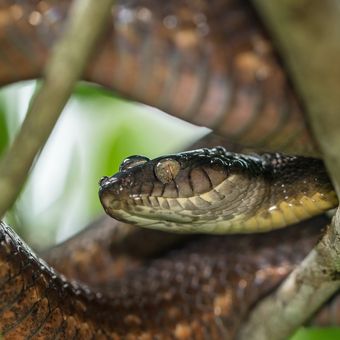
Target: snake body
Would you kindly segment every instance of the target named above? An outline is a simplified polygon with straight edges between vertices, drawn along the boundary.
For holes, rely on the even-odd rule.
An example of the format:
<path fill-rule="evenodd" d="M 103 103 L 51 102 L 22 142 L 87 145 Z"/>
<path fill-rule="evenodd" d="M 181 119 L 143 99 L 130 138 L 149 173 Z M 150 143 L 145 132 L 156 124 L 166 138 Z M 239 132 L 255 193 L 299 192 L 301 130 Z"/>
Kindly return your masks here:
<path fill-rule="evenodd" d="M 151 260 L 146 258 L 138 264 L 132 262 L 130 254 L 122 256 L 116 252 L 116 263 L 128 263 L 130 270 L 119 274 L 104 273 L 98 269 L 98 277 L 88 268 L 89 286 L 66 278 L 36 256 L 7 225 L 0 223 L 0 333 L 7 339 L 41 338 L 180 339 L 208 339 L 233 338 L 252 305 L 276 286 L 308 252 L 317 241 L 321 227 L 327 223 L 327 218 L 319 217 L 298 227 L 262 235 L 222 237 L 213 236 L 184 243 L 179 249 Z M 112 19 L 83 78 L 110 88 L 128 97 L 157 107 L 194 123 L 207 126 L 236 141 L 265 149 L 291 152 L 307 155 L 316 155 L 317 151 L 302 114 L 302 108 L 259 20 L 248 2 L 239 0 L 185 1 L 174 0 L 164 5 L 155 0 L 134 0 L 130 1 L 117 1 L 112 11 Z M 41 77 L 51 47 L 62 31 L 70 1 L 3 0 L 0 5 L 0 84 L 5 85 L 20 80 Z M 73 279 L 86 279 L 86 275 L 79 276 L 79 249 L 75 246 L 68 254 L 69 268 L 58 266 Z M 107 241 L 100 240 L 94 249 L 106 259 L 114 261 L 108 254 Z M 334 199 L 327 180 L 322 179 L 321 193 Z M 120 239 L 125 241 L 133 238 L 133 233 Z"/>
<path fill-rule="evenodd" d="M 238 328 L 246 316 L 250 306 L 276 286 L 303 258 L 315 243 L 320 235 L 319 225 L 327 222 L 326 218 L 319 218 L 303 226 L 264 235 L 257 235 L 250 238 L 245 236 L 223 237 L 212 236 L 194 241 L 162 258 L 150 261 L 146 265 L 134 270 L 119 280 L 112 280 L 93 289 L 66 279 L 36 257 L 30 249 L 22 243 L 10 228 L 1 223 L 0 228 L 0 330 L 5 339 L 48 338 L 107 339 L 129 338 L 136 339 L 186 339 L 190 338 L 207 339 L 233 338 Z"/>
<path fill-rule="evenodd" d="M 112 10 L 112 21 L 108 23 L 107 31 L 95 52 L 92 62 L 84 74 L 85 79 L 113 89 L 126 96 L 161 109 L 183 119 L 209 127 L 231 139 L 249 145 L 276 151 L 285 151 L 295 154 L 316 155 L 317 150 L 304 119 L 301 106 L 290 84 L 286 74 L 265 31 L 248 1 L 239 0 L 187 1 L 174 0 L 164 5 L 155 0 L 117 0 Z M 54 1 L 16 1 L 3 0 L 1 7 L 2 19 L 0 25 L 0 43 L 2 47 L 0 55 L 0 85 L 20 80 L 41 77 L 51 47 L 62 30 L 70 0 Z"/>

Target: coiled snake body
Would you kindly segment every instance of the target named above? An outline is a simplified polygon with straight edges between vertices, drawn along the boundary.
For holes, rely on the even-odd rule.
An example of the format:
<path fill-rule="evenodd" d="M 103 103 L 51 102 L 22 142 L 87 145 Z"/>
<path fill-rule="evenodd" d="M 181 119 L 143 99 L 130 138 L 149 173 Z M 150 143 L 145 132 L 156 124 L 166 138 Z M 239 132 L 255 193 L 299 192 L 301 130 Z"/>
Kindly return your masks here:
<path fill-rule="evenodd" d="M 326 217 L 318 217 L 298 227 L 262 235 L 221 237 L 212 236 L 184 242 L 176 251 L 160 256 L 157 247 L 143 258 L 137 258 L 135 245 L 156 238 L 159 245 L 166 245 L 167 236 L 159 232 L 144 231 L 138 242 L 134 238 L 141 232 L 120 223 L 102 229 L 104 236 L 91 229 L 65 244 L 50 251 L 46 256 L 48 261 L 67 275 L 67 279 L 35 256 L 10 228 L 1 222 L 0 227 L 0 333 L 7 339 L 34 338 L 71 338 L 208 339 L 232 338 L 254 303 L 277 285 L 308 252 L 318 239 L 320 227 L 327 223 Z M 189 121 L 211 127 L 223 134 L 246 145 L 256 145 L 269 150 L 292 151 L 305 155 L 318 154 L 304 121 L 299 104 L 264 31 L 248 3 L 234 0 L 194 1 L 172 1 L 165 5 L 152 0 L 118 2 L 114 7 L 112 21 L 84 78 L 118 91 L 122 94 L 145 103 L 153 105 Z M 51 46 L 61 30 L 69 1 L 5 1 L 0 4 L 0 81 L 2 85 L 16 81 L 40 76 Z M 319 182 L 306 193 L 321 194 L 319 203 L 330 202 L 313 211 L 313 215 L 334 205 L 336 201 L 324 172 L 317 164 Z M 68 278 L 87 280 L 89 287 Z M 100 268 L 99 258 L 112 269 Z M 307 165 L 303 171 L 304 176 L 311 169 Z M 193 187 L 194 193 L 201 193 L 201 189 Z M 167 174 L 159 176 L 167 183 Z M 149 259 L 158 253 L 159 259 Z M 81 239 L 83 243 L 75 245 Z"/>

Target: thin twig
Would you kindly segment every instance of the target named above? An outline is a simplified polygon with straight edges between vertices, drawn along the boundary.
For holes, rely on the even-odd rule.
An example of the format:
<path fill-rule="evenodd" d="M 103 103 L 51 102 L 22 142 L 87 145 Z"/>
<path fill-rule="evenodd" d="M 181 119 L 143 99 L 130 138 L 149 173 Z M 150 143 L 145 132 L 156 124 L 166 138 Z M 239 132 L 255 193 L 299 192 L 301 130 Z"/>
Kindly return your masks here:
<path fill-rule="evenodd" d="M 340 8 L 337 2 L 333 0 L 318 1 L 292 0 L 275 1 L 253 0 L 277 42 L 282 56 L 290 70 L 292 78 L 304 102 L 308 112 L 312 129 L 319 143 L 327 166 L 339 197 L 340 189 L 340 98 L 338 89 L 340 85 L 340 69 L 337 64 L 340 53 Z M 239 339 L 285 339 L 290 335 L 314 313 L 340 286 L 339 276 L 340 260 L 340 219 L 338 211 L 330 227 L 319 243 L 296 270 L 291 274 L 275 293 L 259 303 L 252 312 L 247 322 L 242 329 L 239 335 Z"/>
<path fill-rule="evenodd" d="M 113 0 L 102 0 L 98 1 L 86 0 L 75 0 L 69 12 L 69 20 L 66 26 L 64 34 L 57 43 L 45 70 L 45 76 L 41 87 L 33 100 L 21 129 L 14 142 L 0 163 L 0 218 L 11 207 L 19 193 L 28 175 L 29 171 L 36 156 L 47 140 L 62 110 L 73 90 L 75 83 L 81 76 L 98 37 L 108 21 Z"/>

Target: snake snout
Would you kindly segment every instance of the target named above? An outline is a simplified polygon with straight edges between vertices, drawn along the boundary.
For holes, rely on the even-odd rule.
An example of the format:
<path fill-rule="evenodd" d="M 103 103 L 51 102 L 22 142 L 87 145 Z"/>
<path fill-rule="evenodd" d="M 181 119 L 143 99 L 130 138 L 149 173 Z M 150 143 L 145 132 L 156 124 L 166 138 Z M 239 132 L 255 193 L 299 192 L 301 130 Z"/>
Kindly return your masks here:
<path fill-rule="evenodd" d="M 119 176 L 119 174 L 118 174 L 111 177 L 103 177 L 99 182 L 99 195 L 103 195 L 105 192 L 110 193 L 110 195 L 116 196 L 121 199 L 128 195 L 129 191 L 130 191 L 134 184 L 134 180 L 132 176 Z"/>
<path fill-rule="evenodd" d="M 103 206 L 106 210 L 110 207 L 112 208 L 120 206 L 121 202 L 129 197 L 130 189 L 134 182 L 133 178 L 130 176 L 122 177 L 117 175 L 110 177 L 103 177 L 99 182 L 100 187 L 99 191 L 99 195 L 101 202 Z"/>

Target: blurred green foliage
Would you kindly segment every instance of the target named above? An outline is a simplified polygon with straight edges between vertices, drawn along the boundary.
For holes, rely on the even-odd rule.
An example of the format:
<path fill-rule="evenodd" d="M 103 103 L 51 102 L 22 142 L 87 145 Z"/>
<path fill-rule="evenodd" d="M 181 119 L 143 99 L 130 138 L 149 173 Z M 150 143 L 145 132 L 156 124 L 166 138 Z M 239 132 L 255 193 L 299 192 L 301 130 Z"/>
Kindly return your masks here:
<path fill-rule="evenodd" d="M 126 101 L 114 96 L 112 93 L 87 84 L 80 84 L 76 89 L 74 95 L 62 116 L 48 143 L 42 152 L 20 197 L 6 218 L 29 244 L 38 249 L 44 248 L 54 243 L 58 239 L 62 239 L 76 232 L 98 215 L 103 213 L 97 195 L 99 178 L 116 172 L 121 161 L 126 157 L 133 154 L 141 154 L 151 157 L 178 150 L 204 134 L 204 130 L 192 127 L 175 119 L 166 117 L 153 109 Z M 23 83 L 0 90 L 0 155 L 12 139 L 20 125 L 30 97 L 34 90 L 34 84 Z M 302 329 L 290 339 L 293 340 L 340 339 L 340 329 Z"/>
<path fill-rule="evenodd" d="M 5 117 L 5 108 L 3 104 L 3 102 L 0 98 L 0 157 L 7 146 L 9 137 L 8 134 L 8 130 Z"/>
<path fill-rule="evenodd" d="M 333 340 L 340 339 L 340 328 L 333 327 L 333 328 L 329 327 L 331 328 L 312 328 L 310 329 L 306 328 L 302 328 L 293 336 L 292 336 L 290 340 Z"/>
<path fill-rule="evenodd" d="M 98 215 L 103 213 L 98 197 L 98 180 L 105 175 L 111 175 L 117 171 L 121 160 L 133 154 L 141 154 L 152 157 L 177 150 L 190 143 L 203 133 L 202 129 L 194 128 L 188 124 L 167 116 L 159 114 L 155 109 L 125 101 L 98 87 L 80 83 L 59 120 L 55 129 L 37 161 L 23 191 L 12 210 L 6 215 L 7 221 L 16 227 L 16 231 L 30 244 L 37 249 L 44 248 L 76 232 Z M 4 146 L 13 138 L 20 125 L 35 87 L 33 83 L 26 82 L 3 89 L 1 93 L 3 99 L 0 103 L 3 131 L 1 140 Z"/>

